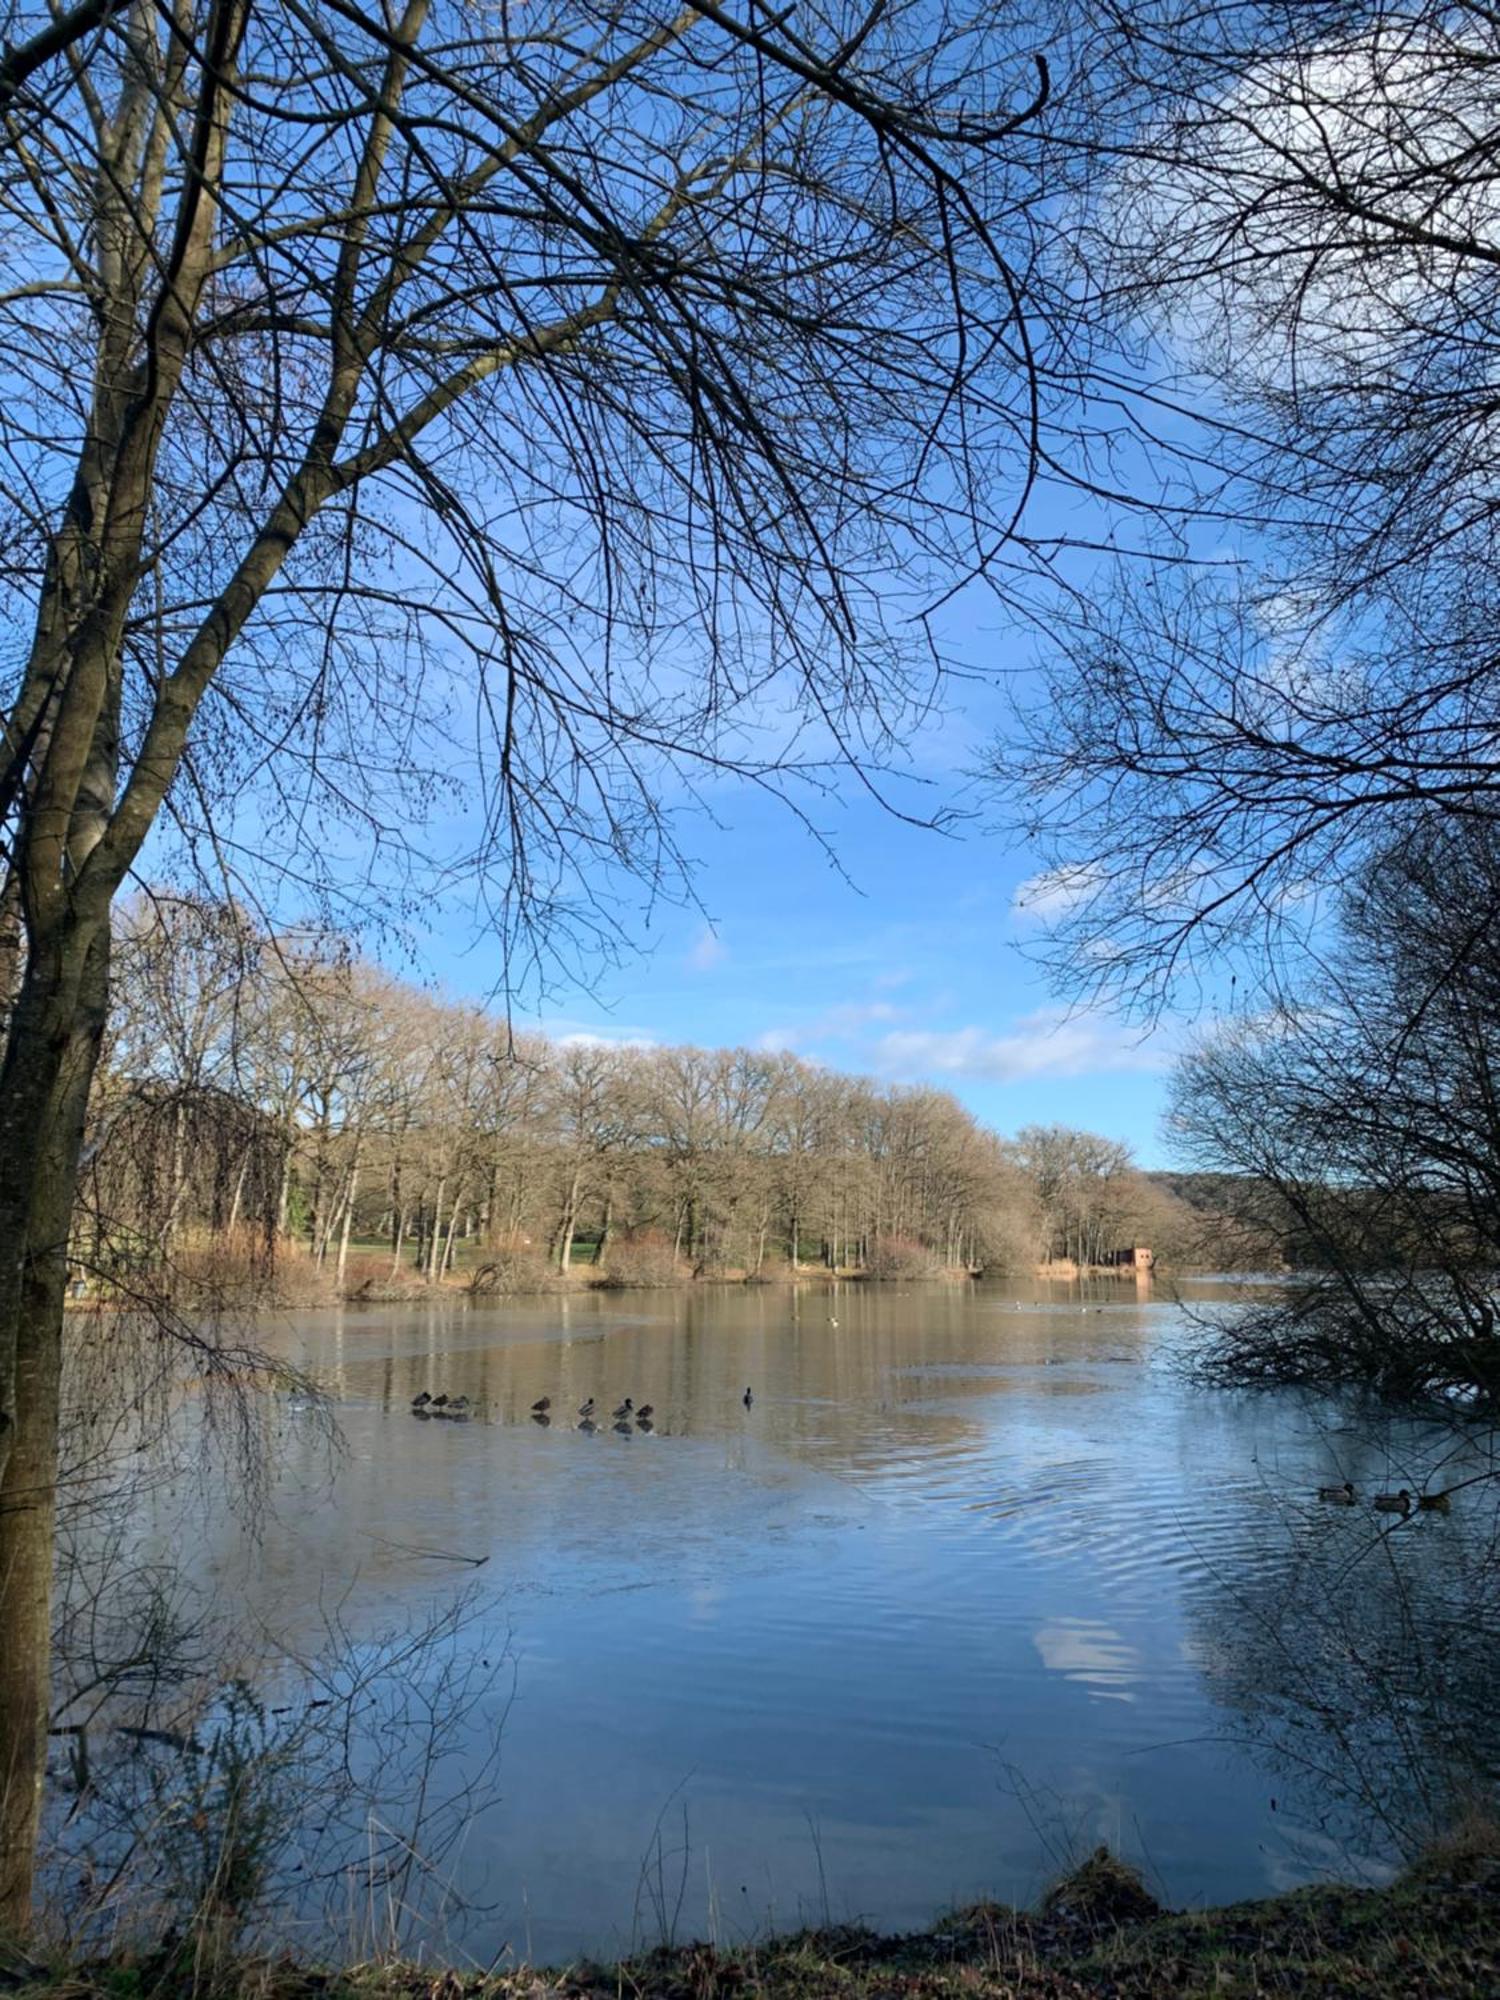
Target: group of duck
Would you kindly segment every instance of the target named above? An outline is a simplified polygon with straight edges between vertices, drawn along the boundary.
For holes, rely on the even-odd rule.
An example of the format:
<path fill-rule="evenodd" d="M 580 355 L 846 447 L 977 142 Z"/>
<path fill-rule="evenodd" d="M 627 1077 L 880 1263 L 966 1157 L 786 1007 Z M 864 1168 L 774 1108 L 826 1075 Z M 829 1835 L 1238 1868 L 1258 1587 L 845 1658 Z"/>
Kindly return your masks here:
<path fill-rule="evenodd" d="M 444 1392 L 437 1395 L 424 1391 L 413 1398 L 410 1406 L 413 1414 L 421 1418 L 430 1419 L 437 1418 L 461 1421 L 467 1421 L 472 1411 L 471 1399 L 466 1395 L 450 1396 Z"/>
<path fill-rule="evenodd" d="M 654 1406 L 646 1402 L 637 1407 L 628 1395 L 611 1413 L 613 1431 L 623 1435 L 637 1431 L 648 1434 L 654 1430 Z M 576 1429 L 587 1434 L 595 1433 L 606 1419 L 597 1407 L 595 1398 L 591 1395 L 578 1407 Z M 551 1425 L 552 1398 L 544 1395 L 531 1405 L 532 1422 L 543 1428 Z"/>
<path fill-rule="evenodd" d="M 1446 1513 L 1450 1512 L 1450 1498 L 1448 1492 L 1413 1494 L 1404 1487 L 1395 1492 L 1375 1494 L 1370 1502 L 1376 1511 L 1406 1516 L 1415 1510 Z M 1351 1480 L 1339 1485 L 1318 1488 L 1319 1499 L 1330 1504 L 1352 1506 L 1358 1504 L 1359 1496 Z"/>
<path fill-rule="evenodd" d="M 437 1418 L 466 1421 L 473 1408 L 469 1396 L 434 1395 L 424 1390 L 413 1398 L 410 1406 L 413 1414 L 424 1419 Z M 654 1429 L 655 1406 L 648 1402 L 637 1406 L 629 1395 L 610 1414 L 613 1430 L 624 1436 L 638 1431 L 649 1435 Z M 596 1433 L 606 1419 L 597 1407 L 595 1398 L 591 1395 L 577 1409 L 576 1429 L 587 1434 Z M 553 1400 L 545 1394 L 530 1406 L 531 1422 L 543 1428 L 551 1427 Z M 752 1387 L 747 1386 L 741 1399 L 746 1411 L 751 1408 L 754 1400 Z"/>

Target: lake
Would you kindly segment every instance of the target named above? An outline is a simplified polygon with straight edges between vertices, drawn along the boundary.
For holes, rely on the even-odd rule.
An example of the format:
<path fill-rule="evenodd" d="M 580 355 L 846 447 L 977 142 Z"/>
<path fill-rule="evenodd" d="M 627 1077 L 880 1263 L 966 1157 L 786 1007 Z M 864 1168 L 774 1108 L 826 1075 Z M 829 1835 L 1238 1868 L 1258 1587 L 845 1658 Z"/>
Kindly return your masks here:
<path fill-rule="evenodd" d="M 1496 1524 L 1474 1488 L 1449 1515 L 1397 1520 L 1318 1504 L 1317 1486 L 1350 1477 L 1362 1491 L 1467 1477 L 1477 1449 L 1445 1431 L 1319 1400 L 1195 1388 L 1176 1365 L 1184 1314 L 1162 1290 L 1025 1286 L 736 1286 L 318 1313 L 263 1328 L 261 1337 L 316 1376 L 332 1400 L 340 1444 L 293 1398 L 273 1402 L 274 1480 L 256 1517 L 180 1480 L 146 1505 L 142 1535 L 309 1658 L 334 1627 L 356 1650 L 467 1597 L 458 1631 L 402 1672 L 452 1734 L 426 1778 L 432 1796 L 475 1787 L 463 1836 L 405 1885 L 415 1933 L 479 1960 L 607 1955 L 664 1931 L 728 1939 L 827 1917 L 909 1928 L 981 1895 L 1027 1900 L 1061 1861 L 1107 1840 L 1174 1903 L 1224 1902 L 1327 1874 L 1381 1876 L 1413 1814 L 1460 1753 L 1490 1759 L 1472 1717 L 1487 1710 L 1493 1640 L 1472 1625 Z M 470 1422 L 421 1420 L 408 1406 L 420 1391 L 470 1397 Z M 655 1429 L 615 1434 L 607 1412 L 624 1396 L 655 1406 Z M 604 1416 L 597 1434 L 579 1432 L 573 1411 L 591 1396 Z M 545 1394 L 555 1421 L 535 1424 L 528 1409 Z M 388 1751 L 355 1750 L 368 1772 Z"/>

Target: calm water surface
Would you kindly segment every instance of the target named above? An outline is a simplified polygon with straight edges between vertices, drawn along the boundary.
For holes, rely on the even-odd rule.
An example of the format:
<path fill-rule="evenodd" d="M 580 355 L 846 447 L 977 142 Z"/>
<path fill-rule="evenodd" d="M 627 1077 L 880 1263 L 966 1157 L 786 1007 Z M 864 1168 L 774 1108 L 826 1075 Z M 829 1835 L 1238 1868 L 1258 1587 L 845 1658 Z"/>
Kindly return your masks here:
<path fill-rule="evenodd" d="M 356 1639 L 478 1588 L 483 1594 L 465 1643 L 509 1665 L 481 1701 L 471 1741 L 500 1739 L 500 1786 L 447 1863 L 473 1956 L 605 1954 L 659 1928 L 663 1901 L 680 1934 L 732 1936 L 825 1915 L 910 1927 L 963 1898 L 1032 1895 L 1058 1847 L 1108 1841 L 1139 1861 L 1174 1902 L 1220 1901 L 1392 1858 L 1390 1833 L 1356 1814 L 1295 1750 L 1308 1666 L 1291 1628 L 1318 1563 L 1363 1563 L 1378 1539 L 1376 1518 L 1309 1501 L 1321 1480 L 1418 1484 L 1433 1442 L 1282 1399 L 1193 1389 L 1171 1365 L 1181 1312 L 1121 1284 L 1092 1295 L 1011 1286 L 717 1289 L 315 1314 L 270 1336 L 328 1387 L 345 1443 L 333 1460 L 315 1422 L 284 1401 L 277 1416 L 281 1470 L 258 1533 L 216 1506 L 188 1541 L 188 1559 L 295 1645 L 316 1648 L 331 1605 Z M 1423 1578 L 1445 1577 L 1467 1529 L 1461 1515 L 1410 1521 L 1381 1547 L 1375 1601 L 1412 1549 Z M 591 1394 L 604 1412 L 626 1395 L 657 1408 L 655 1433 L 581 1435 L 571 1414 Z M 477 1417 L 465 1424 L 415 1420 L 408 1403 L 422 1389 L 472 1397 Z M 528 1406 L 546 1394 L 556 1421 L 534 1425 Z"/>

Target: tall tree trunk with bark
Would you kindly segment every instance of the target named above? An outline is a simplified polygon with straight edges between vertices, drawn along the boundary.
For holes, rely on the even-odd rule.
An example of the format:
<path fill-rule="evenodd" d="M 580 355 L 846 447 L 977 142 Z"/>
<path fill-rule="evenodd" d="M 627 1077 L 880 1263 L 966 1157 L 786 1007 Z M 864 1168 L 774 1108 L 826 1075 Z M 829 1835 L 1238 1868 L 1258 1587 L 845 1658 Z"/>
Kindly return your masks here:
<path fill-rule="evenodd" d="M 85 1112 L 106 1018 L 109 940 L 107 908 L 91 922 L 69 918 L 54 939 L 34 935 L 0 1074 L 0 1235 L 0 1313 L 13 1331 L 0 1398 L 0 1935 L 23 1933 L 29 1926 L 34 1856 L 43 1794 L 49 1705 L 52 1585 L 63 1324 L 69 1234 L 77 1191 Z"/>

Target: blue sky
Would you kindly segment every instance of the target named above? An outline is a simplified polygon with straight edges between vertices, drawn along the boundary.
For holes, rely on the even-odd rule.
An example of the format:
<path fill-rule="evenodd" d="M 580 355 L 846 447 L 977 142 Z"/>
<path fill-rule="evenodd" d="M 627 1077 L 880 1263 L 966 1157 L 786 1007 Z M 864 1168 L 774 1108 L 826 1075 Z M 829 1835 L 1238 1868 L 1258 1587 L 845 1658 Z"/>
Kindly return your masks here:
<path fill-rule="evenodd" d="M 1169 1028 L 1149 1038 L 1107 1016 L 1069 1013 L 1025 949 L 1039 940 L 1038 917 L 1016 906 L 1016 893 L 1041 864 L 984 831 L 977 817 L 955 836 L 907 824 L 864 795 L 850 778 L 837 798 L 818 801 L 812 817 L 837 854 L 835 864 L 789 811 L 746 787 L 720 786 L 712 796 L 713 814 L 690 817 L 682 829 L 703 911 L 662 906 L 633 932 L 641 950 L 587 988 L 558 992 L 532 1019 L 552 1035 L 784 1049 L 838 1070 L 949 1089 L 988 1124 L 1006 1134 L 1032 1122 L 1062 1122 L 1126 1140 L 1146 1166 L 1170 1163 L 1158 1131 L 1175 1036 Z M 925 812 L 958 797 L 1001 716 L 993 683 L 957 682 L 947 709 L 911 748 Z M 486 999 L 498 978 L 495 950 L 457 920 L 424 941 L 431 974 L 454 993 Z M 979 617 L 958 613 L 946 637 L 959 658 L 989 670 L 1001 642 Z"/>

